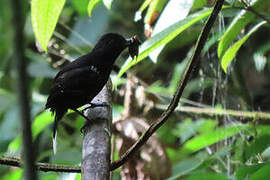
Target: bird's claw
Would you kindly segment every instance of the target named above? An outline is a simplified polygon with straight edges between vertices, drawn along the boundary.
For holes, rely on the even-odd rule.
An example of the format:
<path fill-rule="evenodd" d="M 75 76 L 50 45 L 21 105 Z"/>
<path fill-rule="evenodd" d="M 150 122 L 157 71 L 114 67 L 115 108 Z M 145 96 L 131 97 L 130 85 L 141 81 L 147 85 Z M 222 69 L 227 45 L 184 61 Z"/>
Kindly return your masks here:
<path fill-rule="evenodd" d="M 80 133 L 84 135 L 86 131 L 87 127 L 88 126 L 92 124 L 92 122 L 87 120 L 81 129 L 80 128 Z"/>

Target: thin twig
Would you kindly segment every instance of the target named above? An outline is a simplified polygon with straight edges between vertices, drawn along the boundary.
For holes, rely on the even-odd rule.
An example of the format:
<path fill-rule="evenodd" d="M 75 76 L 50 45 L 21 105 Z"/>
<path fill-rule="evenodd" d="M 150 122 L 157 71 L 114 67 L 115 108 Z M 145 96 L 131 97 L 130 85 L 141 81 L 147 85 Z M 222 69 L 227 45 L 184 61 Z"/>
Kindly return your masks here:
<path fill-rule="evenodd" d="M 192 73 L 193 69 L 197 66 L 200 59 L 200 55 L 203 48 L 206 42 L 209 33 L 215 21 L 217 16 L 221 9 L 224 2 L 224 0 L 217 0 L 213 10 L 204 27 L 200 35 L 195 48 L 195 51 L 188 65 L 184 74 L 180 80 L 178 84 L 177 89 L 166 111 L 162 113 L 161 117 L 154 123 L 148 129 L 136 142 L 120 159 L 116 161 L 111 164 L 111 170 L 115 170 L 116 169 L 125 163 L 133 154 L 137 152 L 140 147 L 146 143 L 146 142 L 156 130 L 160 128 L 167 120 L 178 105 L 180 98 L 187 83 Z"/>
<path fill-rule="evenodd" d="M 60 165 L 54 164 L 40 163 L 36 163 L 35 168 L 37 170 L 48 172 L 48 171 L 59 172 L 66 172 L 75 173 L 79 173 L 81 172 L 81 168 L 80 166 L 68 165 Z M 5 165 L 11 166 L 18 167 L 22 168 L 23 166 L 23 165 L 22 161 L 18 158 L 11 157 L 13 158 L 5 157 L 1 157 L 0 160 L 0 164 Z"/>
<path fill-rule="evenodd" d="M 270 20 L 264 16 L 259 13 L 254 9 L 250 6 L 246 6 L 245 8 L 244 6 L 244 9 L 253 13 L 257 16 L 264 20 L 269 24 L 270 24 Z"/>
<path fill-rule="evenodd" d="M 270 24 L 270 20 L 263 15 L 259 13 L 252 7 L 250 5 L 243 1 L 241 1 L 244 5 L 244 7 L 242 7 L 232 6 L 232 8 L 238 9 L 242 9 L 250 12 L 254 14 L 260 18 L 264 20 L 269 24 Z"/>

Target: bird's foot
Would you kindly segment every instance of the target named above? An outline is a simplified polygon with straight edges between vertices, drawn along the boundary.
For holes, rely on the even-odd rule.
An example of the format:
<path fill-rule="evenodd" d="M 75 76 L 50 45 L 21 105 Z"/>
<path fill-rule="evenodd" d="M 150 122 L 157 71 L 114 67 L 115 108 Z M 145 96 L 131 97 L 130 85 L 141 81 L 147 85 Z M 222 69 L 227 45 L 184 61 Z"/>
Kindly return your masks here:
<path fill-rule="evenodd" d="M 86 118 L 86 122 L 80 130 L 81 133 L 84 134 L 87 126 L 90 125 L 88 124 L 93 122 L 88 118 L 88 117 L 84 115 L 83 110 L 82 112 L 76 109 L 71 109 L 74 111 L 84 118 L 85 120 Z"/>
<path fill-rule="evenodd" d="M 86 131 L 87 127 L 88 126 L 93 122 L 89 121 L 86 121 L 82 128 L 80 129 L 80 133 L 84 135 Z"/>
<path fill-rule="evenodd" d="M 109 104 L 105 102 L 100 102 L 102 103 L 90 103 L 89 102 L 90 106 L 86 107 L 82 110 L 83 114 L 87 109 L 90 109 L 98 107 L 109 107 L 110 105 Z"/>

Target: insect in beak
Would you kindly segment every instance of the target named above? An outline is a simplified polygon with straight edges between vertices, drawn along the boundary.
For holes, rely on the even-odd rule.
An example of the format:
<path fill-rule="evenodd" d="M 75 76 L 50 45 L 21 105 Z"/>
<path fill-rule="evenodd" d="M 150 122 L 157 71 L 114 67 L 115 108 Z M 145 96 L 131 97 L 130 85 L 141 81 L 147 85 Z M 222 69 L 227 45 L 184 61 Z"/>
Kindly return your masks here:
<path fill-rule="evenodd" d="M 136 57 L 137 57 L 139 52 L 139 45 L 141 45 L 141 43 L 138 39 L 136 35 L 128 39 L 126 39 L 129 52 L 129 53 L 132 58 L 133 60 L 135 56 Z"/>

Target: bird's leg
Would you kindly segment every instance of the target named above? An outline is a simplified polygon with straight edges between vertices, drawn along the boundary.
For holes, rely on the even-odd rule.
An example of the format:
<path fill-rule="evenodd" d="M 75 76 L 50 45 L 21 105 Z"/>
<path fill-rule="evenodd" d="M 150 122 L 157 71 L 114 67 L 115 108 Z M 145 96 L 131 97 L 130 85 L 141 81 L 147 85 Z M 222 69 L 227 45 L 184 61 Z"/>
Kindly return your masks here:
<path fill-rule="evenodd" d="M 86 107 L 82 110 L 83 113 L 88 109 L 99 107 L 107 107 L 111 106 L 107 103 L 105 102 L 101 102 L 99 103 L 90 103 L 89 102 L 90 106 Z"/>
<path fill-rule="evenodd" d="M 85 134 L 86 127 L 90 124 L 88 123 L 91 123 L 91 121 L 86 121 L 83 126 L 82 126 L 80 130 L 81 134 Z"/>
<path fill-rule="evenodd" d="M 88 117 L 83 114 L 84 113 L 76 109 L 71 109 L 80 115 L 88 121 L 91 121 Z"/>
<path fill-rule="evenodd" d="M 101 102 L 97 103 L 89 103 L 89 106 L 84 108 L 82 111 L 83 114 L 87 109 L 90 109 L 98 107 L 109 107 L 110 105 L 108 103 L 104 102 Z M 84 133 L 85 131 L 86 126 L 87 128 L 88 123 L 92 123 L 88 121 L 87 121 L 81 129 L 80 131 L 82 132 L 80 133 Z M 107 128 L 105 128 L 105 132 L 109 135 L 110 138 L 111 134 Z"/>
<path fill-rule="evenodd" d="M 92 122 L 88 117 L 84 115 L 84 113 L 87 109 L 99 107 L 106 107 L 107 105 L 107 107 L 110 105 L 105 102 L 100 102 L 102 103 L 88 103 L 91 105 L 85 108 L 81 111 L 78 110 L 74 108 L 75 109 L 71 109 L 80 115 L 87 120 L 86 122 L 80 130 L 81 133 L 83 134 L 85 132 L 85 128 L 89 125 L 88 124 Z"/>
<path fill-rule="evenodd" d="M 80 130 L 81 133 L 83 134 L 87 125 L 89 124 L 87 123 L 91 123 L 91 121 L 88 117 L 84 115 L 84 113 L 74 108 L 73 110 L 72 108 L 72 110 L 80 115 L 87 120 L 86 122 Z"/>

